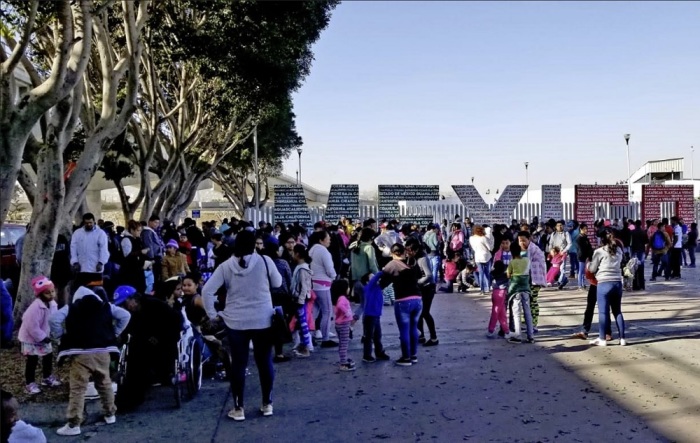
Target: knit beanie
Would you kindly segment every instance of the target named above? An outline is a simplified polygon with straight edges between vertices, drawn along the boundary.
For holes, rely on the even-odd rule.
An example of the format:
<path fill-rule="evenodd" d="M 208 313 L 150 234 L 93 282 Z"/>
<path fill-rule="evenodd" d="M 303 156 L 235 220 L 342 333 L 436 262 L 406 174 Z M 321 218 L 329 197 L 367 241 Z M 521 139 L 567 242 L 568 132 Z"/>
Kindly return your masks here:
<path fill-rule="evenodd" d="M 49 279 L 42 275 L 34 277 L 31 281 L 31 285 L 36 297 L 39 297 L 42 293 L 55 287 L 53 282 Z"/>

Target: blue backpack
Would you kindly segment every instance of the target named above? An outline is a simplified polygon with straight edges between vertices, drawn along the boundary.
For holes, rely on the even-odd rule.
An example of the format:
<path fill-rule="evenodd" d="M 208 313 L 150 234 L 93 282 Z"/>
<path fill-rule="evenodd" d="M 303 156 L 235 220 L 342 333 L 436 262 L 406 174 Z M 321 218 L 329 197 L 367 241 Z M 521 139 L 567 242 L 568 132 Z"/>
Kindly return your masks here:
<path fill-rule="evenodd" d="M 658 231 L 654 233 L 652 244 L 652 248 L 658 250 L 664 249 L 665 245 L 666 245 L 665 240 L 663 235 L 664 234 L 659 231 Z"/>

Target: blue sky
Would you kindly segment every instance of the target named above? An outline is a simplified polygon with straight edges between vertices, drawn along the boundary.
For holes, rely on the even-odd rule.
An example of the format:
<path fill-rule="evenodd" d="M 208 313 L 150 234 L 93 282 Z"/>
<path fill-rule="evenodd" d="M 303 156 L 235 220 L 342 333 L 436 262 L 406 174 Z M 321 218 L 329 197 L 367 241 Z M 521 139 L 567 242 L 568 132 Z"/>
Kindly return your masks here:
<path fill-rule="evenodd" d="M 543 184 L 612 183 L 627 176 L 624 133 L 630 133 L 632 171 L 650 159 L 686 157 L 686 172 L 690 175 L 690 145 L 700 146 L 700 2 L 372 2 L 346 1 L 336 9 L 329 26 L 314 47 L 315 59 L 310 76 L 295 97 L 298 130 L 303 138 L 302 180 L 322 190 L 334 183 L 357 183 L 363 191 L 375 190 L 378 184 L 439 184 L 443 193 L 453 184 L 469 184 L 473 175 L 479 191 L 525 183 L 524 162 L 530 162 L 529 182 L 533 189 Z M 296 153 L 285 162 L 285 173 L 295 177 L 298 162 Z"/>

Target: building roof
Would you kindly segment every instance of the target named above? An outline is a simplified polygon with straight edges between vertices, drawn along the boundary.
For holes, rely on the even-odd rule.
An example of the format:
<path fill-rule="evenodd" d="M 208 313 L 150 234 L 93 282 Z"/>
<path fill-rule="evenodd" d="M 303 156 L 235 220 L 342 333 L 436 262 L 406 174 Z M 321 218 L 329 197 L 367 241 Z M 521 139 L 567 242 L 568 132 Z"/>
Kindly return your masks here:
<path fill-rule="evenodd" d="M 684 169 L 684 158 L 668 158 L 670 159 L 655 160 L 649 161 L 633 172 L 630 178 L 631 183 L 634 183 L 650 174 L 667 174 L 673 172 L 683 173 Z"/>

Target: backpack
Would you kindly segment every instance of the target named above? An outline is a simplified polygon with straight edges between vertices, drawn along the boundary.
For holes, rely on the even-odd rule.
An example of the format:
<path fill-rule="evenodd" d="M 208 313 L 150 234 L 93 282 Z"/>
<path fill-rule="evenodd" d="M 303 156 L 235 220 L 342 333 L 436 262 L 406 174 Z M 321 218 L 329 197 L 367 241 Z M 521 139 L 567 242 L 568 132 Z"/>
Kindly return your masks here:
<path fill-rule="evenodd" d="M 652 244 L 652 248 L 658 250 L 664 249 L 665 245 L 665 241 L 664 237 L 662 233 L 658 231 L 654 233 Z"/>
<path fill-rule="evenodd" d="M 450 242 L 450 248 L 454 251 L 460 251 L 463 249 L 464 241 L 464 236 L 463 232 L 459 231 L 455 231 L 452 235 Z"/>

